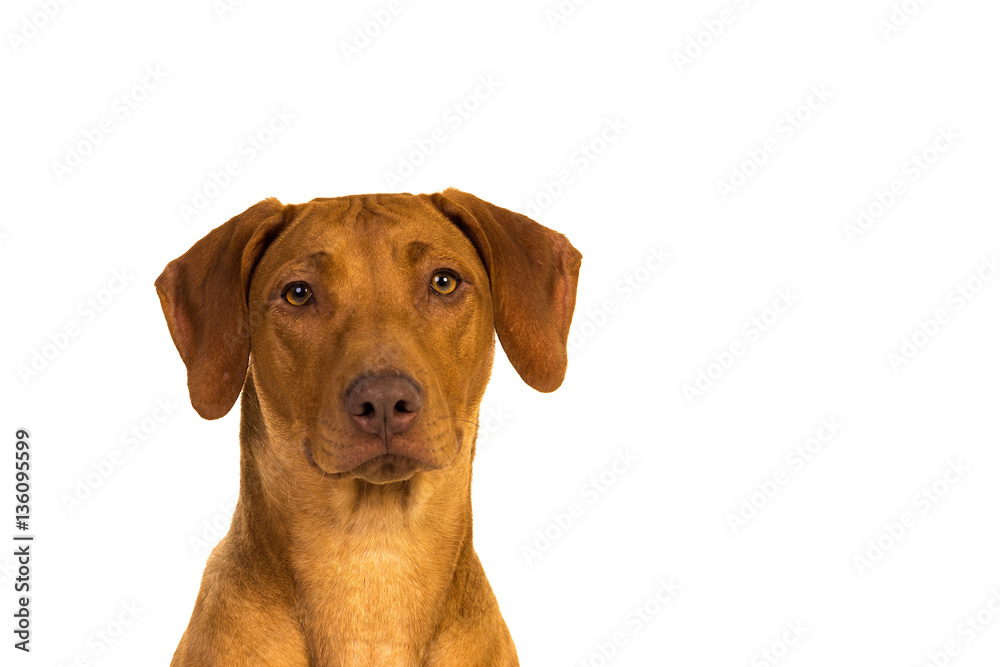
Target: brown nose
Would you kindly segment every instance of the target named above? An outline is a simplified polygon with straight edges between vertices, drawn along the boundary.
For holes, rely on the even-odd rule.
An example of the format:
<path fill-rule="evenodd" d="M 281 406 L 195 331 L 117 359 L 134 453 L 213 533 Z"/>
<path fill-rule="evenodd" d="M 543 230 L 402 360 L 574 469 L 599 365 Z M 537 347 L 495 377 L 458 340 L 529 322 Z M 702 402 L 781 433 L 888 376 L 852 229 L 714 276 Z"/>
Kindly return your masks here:
<path fill-rule="evenodd" d="M 364 376 L 356 380 L 348 391 L 345 398 L 345 406 L 352 419 L 365 431 L 378 435 L 385 439 L 392 435 L 405 431 L 415 420 L 422 406 L 421 391 L 413 381 L 403 375 L 381 375 L 379 376 Z"/>

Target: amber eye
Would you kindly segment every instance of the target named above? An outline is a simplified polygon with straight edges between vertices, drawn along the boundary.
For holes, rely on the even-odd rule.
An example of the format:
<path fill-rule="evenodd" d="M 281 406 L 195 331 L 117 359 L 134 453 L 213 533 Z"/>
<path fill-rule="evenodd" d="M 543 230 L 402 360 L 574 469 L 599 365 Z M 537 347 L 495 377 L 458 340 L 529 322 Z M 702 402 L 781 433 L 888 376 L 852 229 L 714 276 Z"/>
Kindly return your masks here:
<path fill-rule="evenodd" d="M 452 293 L 456 288 L 459 282 L 456 276 L 449 272 L 438 272 L 433 275 L 431 282 L 432 288 L 438 293 L 444 295 Z"/>
<path fill-rule="evenodd" d="M 305 305 L 310 299 L 312 295 L 311 287 L 304 283 L 294 283 L 287 287 L 284 294 L 285 299 L 291 304 L 297 306 Z"/>

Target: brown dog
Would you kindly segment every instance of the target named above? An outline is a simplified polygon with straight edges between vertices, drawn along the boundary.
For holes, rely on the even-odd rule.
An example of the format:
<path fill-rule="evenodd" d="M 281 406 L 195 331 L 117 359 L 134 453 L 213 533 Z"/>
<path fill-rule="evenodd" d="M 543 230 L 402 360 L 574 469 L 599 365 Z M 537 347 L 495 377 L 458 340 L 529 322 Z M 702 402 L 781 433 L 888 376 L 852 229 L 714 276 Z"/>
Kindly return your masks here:
<path fill-rule="evenodd" d="M 581 255 L 563 236 L 527 218 L 455 189 L 432 195 L 386 194 L 319 199 L 297 206 L 266 199 L 216 229 L 167 266 L 155 284 L 173 340 L 186 366 L 192 406 L 207 420 L 224 416 L 242 393 L 240 497 L 229 532 L 209 557 L 191 620 L 173 658 L 172 666 L 433 666 L 518 665 L 516 651 L 473 546 L 470 486 L 479 406 L 491 372 L 495 331 L 513 366 L 529 385 L 547 393 L 561 385 L 567 365 L 566 343 L 575 300 Z"/>

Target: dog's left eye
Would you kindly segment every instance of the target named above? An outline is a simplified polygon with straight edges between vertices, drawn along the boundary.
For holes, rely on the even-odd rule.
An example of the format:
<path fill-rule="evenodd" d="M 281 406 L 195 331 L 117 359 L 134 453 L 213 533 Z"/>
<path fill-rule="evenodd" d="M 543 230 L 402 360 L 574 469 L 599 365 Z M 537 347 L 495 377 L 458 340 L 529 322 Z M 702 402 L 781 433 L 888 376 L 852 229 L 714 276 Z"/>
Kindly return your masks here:
<path fill-rule="evenodd" d="M 312 295 L 311 287 L 304 283 L 294 283 L 286 288 L 284 295 L 287 302 L 296 306 L 302 306 L 308 302 Z"/>
<path fill-rule="evenodd" d="M 431 280 L 431 285 L 435 292 L 444 295 L 452 293 L 456 288 L 459 282 L 456 276 L 449 272 L 442 271 L 434 274 Z"/>

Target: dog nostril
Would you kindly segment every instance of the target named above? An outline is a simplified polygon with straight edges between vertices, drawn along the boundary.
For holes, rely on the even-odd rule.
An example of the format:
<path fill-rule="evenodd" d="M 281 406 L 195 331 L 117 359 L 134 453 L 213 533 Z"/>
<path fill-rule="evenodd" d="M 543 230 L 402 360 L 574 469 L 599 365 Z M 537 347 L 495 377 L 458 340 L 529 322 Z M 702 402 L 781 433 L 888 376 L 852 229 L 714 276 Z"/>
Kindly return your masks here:
<path fill-rule="evenodd" d="M 361 430 L 384 437 L 405 431 L 415 421 L 421 410 L 422 404 L 420 389 L 413 381 L 406 377 L 397 375 L 362 376 L 352 384 L 345 396 L 345 408 L 350 417 Z"/>

